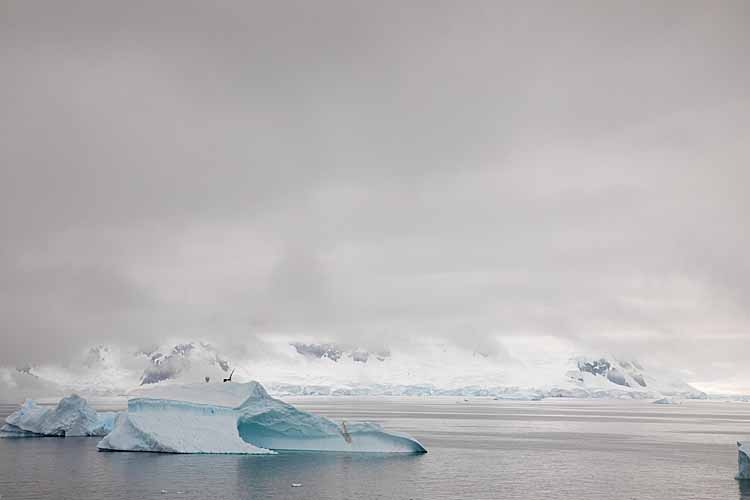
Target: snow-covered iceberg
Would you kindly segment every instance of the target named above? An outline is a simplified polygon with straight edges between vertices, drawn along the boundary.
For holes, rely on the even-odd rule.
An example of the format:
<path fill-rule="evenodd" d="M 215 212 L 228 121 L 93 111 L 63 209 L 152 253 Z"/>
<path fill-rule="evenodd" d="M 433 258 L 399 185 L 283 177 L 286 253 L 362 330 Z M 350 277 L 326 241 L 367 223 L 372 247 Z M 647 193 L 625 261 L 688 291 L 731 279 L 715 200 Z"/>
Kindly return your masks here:
<path fill-rule="evenodd" d="M 746 443 L 741 442 L 737 442 L 738 450 L 738 472 L 735 479 L 742 480 L 750 480 L 750 446 Z"/>
<path fill-rule="evenodd" d="M 115 412 L 98 412 L 91 407 L 85 399 L 75 394 L 62 398 L 56 407 L 43 407 L 30 400 L 26 400 L 20 409 L 6 418 L 6 423 L 0 429 L 0 437 L 71 436 L 104 436 L 112 430 L 115 418 Z"/>
<path fill-rule="evenodd" d="M 398 453 L 425 453 L 425 449 L 418 441 L 407 435 L 388 432 L 375 423 L 344 423 L 340 425 L 327 418 L 302 411 L 287 403 L 271 397 L 259 383 L 251 382 L 246 384 L 199 384 L 165 387 L 150 391 L 143 391 L 128 401 L 128 411 L 119 416 L 111 433 L 104 437 L 97 446 L 100 450 L 168 452 L 175 453 L 223 453 L 266 454 L 281 450 Z"/>

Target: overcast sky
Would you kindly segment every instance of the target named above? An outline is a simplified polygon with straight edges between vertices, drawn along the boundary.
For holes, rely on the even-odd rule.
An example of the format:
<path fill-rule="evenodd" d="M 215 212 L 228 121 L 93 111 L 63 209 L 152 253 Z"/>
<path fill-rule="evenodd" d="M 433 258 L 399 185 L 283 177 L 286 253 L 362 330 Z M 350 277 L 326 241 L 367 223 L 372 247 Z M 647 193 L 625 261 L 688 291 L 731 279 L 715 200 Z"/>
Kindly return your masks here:
<path fill-rule="evenodd" d="M 416 336 L 487 346 L 495 336 L 552 335 L 573 339 L 594 349 L 646 356 L 677 368 L 690 367 L 703 378 L 733 378 L 746 366 L 750 328 L 750 2 L 364 2 L 0 1 L 0 15 L 0 365 L 60 361 L 92 343 L 147 343 L 174 336 L 249 344 L 270 334 L 298 334 L 374 345 Z"/>

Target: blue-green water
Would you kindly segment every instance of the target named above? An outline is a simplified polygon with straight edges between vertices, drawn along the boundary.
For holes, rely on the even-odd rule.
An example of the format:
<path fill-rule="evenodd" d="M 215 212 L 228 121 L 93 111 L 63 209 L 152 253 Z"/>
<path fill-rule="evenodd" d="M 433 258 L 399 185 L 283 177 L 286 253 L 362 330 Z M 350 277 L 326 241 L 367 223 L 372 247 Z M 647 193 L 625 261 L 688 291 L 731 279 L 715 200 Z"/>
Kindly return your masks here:
<path fill-rule="evenodd" d="M 96 438 L 0 439 L 0 494 L 3 499 L 147 499 L 151 498 L 208 499 L 553 499 L 557 500 L 618 499 L 750 499 L 750 488 L 732 479 L 736 471 L 736 440 L 750 438 L 750 404 L 693 402 L 670 407 L 641 402 L 570 401 L 554 400 L 526 403 L 471 399 L 395 399 L 310 398 L 290 400 L 304 409 L 319 412 L 336 419 L 372 419 L 391 429 L 410 433 L 422 441 L 430 451 L 426 455 L 394 456 L 300 453 L 285 453 L 275 456 L 183 455 L 96 452 Z M 4 417 L 14 408 L 3 405 L 0 415 Z"/>

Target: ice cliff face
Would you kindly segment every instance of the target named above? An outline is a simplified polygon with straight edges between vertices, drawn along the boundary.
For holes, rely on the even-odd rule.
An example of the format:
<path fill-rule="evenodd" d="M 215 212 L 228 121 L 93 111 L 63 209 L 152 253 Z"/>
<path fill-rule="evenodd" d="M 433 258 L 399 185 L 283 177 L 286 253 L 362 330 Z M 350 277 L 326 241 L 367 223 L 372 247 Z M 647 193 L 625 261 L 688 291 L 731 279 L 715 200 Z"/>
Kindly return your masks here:
<path fill-rule="evenodd" d="M 108 433 L 112 428 L 115 416 L 114 412 L 106 412 L 98 413 L 93 408 L 89 406 L 86 400 L 75 394 L 64 398 L 53 408 L 39 406 L 31 400 L 27 400 L 20 409 L 6 418 L 6 423 L 0 430 L 7 437 L 54 436 L 102 436 Z"/>
<path fill-rule="evenodd" d="M 750 480 L 750 447 L 747 443 L 737 442 L 738 450 L 738 474 L 736 475 L 736 479 L 741 480 Z"/>
<path fill-rule="evenodd" d="M 242 453 L 246 454 L 271 453 L 277 450 L 332 451 L 394 453 L 422 453 L 426 451 L 418 441 L 406 435 L 385 432 L 379 425 L 368 423 L 338 424 L 324 417 L 304 412 L 287 403 L 271 397 L 259 383 L 251 382 L 247 384 L 198 384 L 171 388 L 175 396 L 188 400 L 150 397 L 140 397 L 129 400 L 127 412 L 120 415 L 112 432 L 103 438 L 97 446 L 100 450 L 117 451 L 142 451 L 184 453 Z M 237 407 L 229 406 L 241 395 L 246 397 Z"/>

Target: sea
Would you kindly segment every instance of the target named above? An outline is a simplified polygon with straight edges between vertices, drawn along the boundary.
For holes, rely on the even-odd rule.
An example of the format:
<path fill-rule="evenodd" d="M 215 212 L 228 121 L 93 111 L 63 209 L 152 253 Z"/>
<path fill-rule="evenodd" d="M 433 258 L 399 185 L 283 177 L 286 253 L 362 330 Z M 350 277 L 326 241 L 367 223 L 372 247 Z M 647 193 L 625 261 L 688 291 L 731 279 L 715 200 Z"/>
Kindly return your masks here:
<path fill-rule="evenodd" d="M 658 405 L 643 401 L 623 401 L 551 399 L 533 402 L 497 401 L 491 399 L 435 397 L 415 398 L 294 397 L 286 400 L 305 410 L 316 412 L 338 421 L 373 420 L 389 429 L 411 434 L 427 446 L 427 455 L 396 455 L 290 452 L 274 456 L 192 455 L 96 451 L 97 438 L 32 438 L 0 439 L 0 494 L 2 499 L 128 499 L 232 500 L 237 499 L 435 500 L 439 499 L 630 500 L 750 500 L 750 485 L 733 479 L 737 469 L 736 441 L 750 438 L 750 403 L 688 401 L 673 405 Z M 18 404 L 0 404 L 0 420 L 15 410 Z M 112 403 L 93 403 L 100 409 L 112 409 Z"/>

